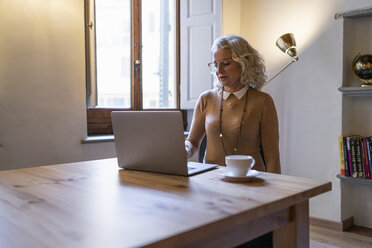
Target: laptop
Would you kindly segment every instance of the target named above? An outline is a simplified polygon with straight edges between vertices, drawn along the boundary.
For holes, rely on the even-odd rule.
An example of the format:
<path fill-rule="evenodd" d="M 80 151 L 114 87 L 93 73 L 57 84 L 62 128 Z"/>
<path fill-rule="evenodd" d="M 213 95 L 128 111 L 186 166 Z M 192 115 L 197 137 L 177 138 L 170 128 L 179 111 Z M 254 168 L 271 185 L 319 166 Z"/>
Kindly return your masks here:
<path fill-rule="evenodd" d="M 216 168 L 217 164 L 207 164 L 187 161 L 184 140 L 183 123 L 181 111 L 113 111 L 111 114 L 116 151 L 119 167 L 130 170 L 135 170 L 187 176 L 193 175 Z"/>

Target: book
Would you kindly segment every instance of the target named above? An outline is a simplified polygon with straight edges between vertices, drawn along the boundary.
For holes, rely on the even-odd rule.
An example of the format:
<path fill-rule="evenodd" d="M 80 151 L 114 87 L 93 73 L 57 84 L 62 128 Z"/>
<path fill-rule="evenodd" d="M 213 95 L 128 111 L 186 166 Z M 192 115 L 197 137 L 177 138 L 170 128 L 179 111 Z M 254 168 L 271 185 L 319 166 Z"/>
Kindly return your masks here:
<path fill-rule="evenodd" d="M 343 137 L 341 134 L 339 137 L 338 135 L 339 147 L 340 164 L 340 174 L 341 176 L 345 176 L 346 175 L 345 170 L 345 161 L 344 152 Z"/>
<path fill-rule="evenodd" d="M 370 170 L 370 173 L 372 173 L 372 136 L 368 137 L 366 137 L 366 144 L 367 154 L 368 162 Z"/>
<path fill-rule="evenodd" d="M 348 137 L 346 137 L 347 143 L 348 160 L 349 164 L 350 172 L 350 176 L 355 177 L 359 176 L 358 175 L 358 173 L 356 163 L 355 143 L 355 141 L 353 136 Z"/>
<path fill-rule="evenodd" d="M 365 171 L 363 162 L 362 158 L 362 154 L 361 137 L 359 136 L 354 136 L 355 155 L 356 166 L 357 170 L 357 177 L 361 178 L 365 178 Z"/>
<path fill-rule="evenodd" d="M 350 174 L 351 168 L 351 164 L 349 164 L 349 160 L 347 148 L 347 142 L 346 138 L 348 137 L 345 136 L 344 135 L 342 139 L 343 143 L 343 150 L 345 166 L 345 176 L 351 176 L 351 172 Z"/>
<path fill-rule="evenodd" d="M 363 164 L 365 173 L 365 177 L 366 179 L 370 179 L 371 178 L 370 173 L 368 158 L 366 146 L 366 140 L 365 138 L 361 138 L 361 144 L 362 160 Z"/>

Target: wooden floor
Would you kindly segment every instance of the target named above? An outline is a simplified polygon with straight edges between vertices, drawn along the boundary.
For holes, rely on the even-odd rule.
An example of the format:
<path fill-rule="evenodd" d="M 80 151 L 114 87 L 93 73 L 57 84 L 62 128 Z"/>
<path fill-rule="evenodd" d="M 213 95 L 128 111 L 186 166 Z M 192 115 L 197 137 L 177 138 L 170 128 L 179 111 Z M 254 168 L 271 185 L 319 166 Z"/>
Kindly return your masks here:
<path fill-rule="evenodd" d="M 334 248 L 338 247 L 347 248 L 372 248 L 372 236 L 371 232 L 367 232 L 356 229 L 348 231 L 342 232 L 320 227 L 310 225 L 310 248 Z"/>

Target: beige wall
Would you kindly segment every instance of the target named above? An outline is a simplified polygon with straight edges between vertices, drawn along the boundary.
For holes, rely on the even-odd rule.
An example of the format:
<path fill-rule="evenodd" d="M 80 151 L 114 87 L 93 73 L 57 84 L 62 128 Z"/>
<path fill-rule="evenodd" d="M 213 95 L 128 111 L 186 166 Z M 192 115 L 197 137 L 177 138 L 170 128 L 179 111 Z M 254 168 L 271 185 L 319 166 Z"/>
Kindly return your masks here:
<path fill-rule="evenodd" d="M 337 137 L 341 134 L 342 112 L 341 107 L 342 103 L 341 94 L 337 90 L 342 84 L 342 56 L 343 20 L 334 20 L 334 14 L 342 11 L 371 6 L 371 0 L 350 1 L 346 0 L 304 0 L 300 1 L 292 0 L 268 0 L 264 1 L 244 0 L 240 1 L 240 6 L 227 6 L 234 2 L 224 0 L 224 20 L 229 19 L 230 14 L 232 22 L 224 22 L 223 34 L 237 32 L 237 27 L 241 27 L 239 34 L 245 37 L 265 57 L 269 77 L 278 71 L 291 60 L 275 46 L 275 41 L 281 35 L 288 32 L 294 33 L 297 43 L 299 55 L 299 60 L 276 78 L 264 88 L 274 99 L 278 112 L 280 128 L 280 143 L 282 170 L 284 174 L 322 179 L 332 181 L 333 187 L 332 192 L 322 195 L 311 200 L 310 207 L 311 216 L 338 222 L 353 215 L 357 224 L 372 227 L 372 218 L 367 211 L 356 211 L 372 205 L 372 200 L 366 199 L 367 186 L 342 185 L 342 193 L 340 183 L 336 176 L 339 171 L 339 159 Z M 344 200 L 341 209 L 341 197 L 348 197 L 348 200 Z M 236 16 L 231 9 L 234 9 L 240 13 Z"/>
<path fill-rule="evenodd" d="M 80 140 L 86 136 L 85 85 L 84 19 L 84 1 L 70 0 L 59 1 L 51 0 L 1 0 L 0 5 L 0 96 L 1 100 L 0 111 L 0 170 L 84 160 L 114 156 L 113 144 L 80 145 Z"/>
<path fill-rule="evenodd" d="M 241 30 L 241 10 L 242 0 L 223 0 L 222 3 L 223 12 L 222 15 L 222 33 L 225 34 L 239 34 Z"/>

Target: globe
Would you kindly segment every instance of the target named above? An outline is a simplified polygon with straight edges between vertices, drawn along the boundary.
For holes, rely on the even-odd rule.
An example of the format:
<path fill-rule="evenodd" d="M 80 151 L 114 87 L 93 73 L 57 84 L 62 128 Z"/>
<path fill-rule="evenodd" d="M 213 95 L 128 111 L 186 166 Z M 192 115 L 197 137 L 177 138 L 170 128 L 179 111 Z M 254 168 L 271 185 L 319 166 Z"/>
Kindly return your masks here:
<path fill-rule="evenodd" d="M 354 73 L 355 76 L 359 79 L 364 82 L 361 86 L 364 87 L 368 86 L 372 86 L 372 55 L 366 54 L 367 55 L 362 55 L 358 54 L 353 60 L 352 65 L 352 69 Z"/>

